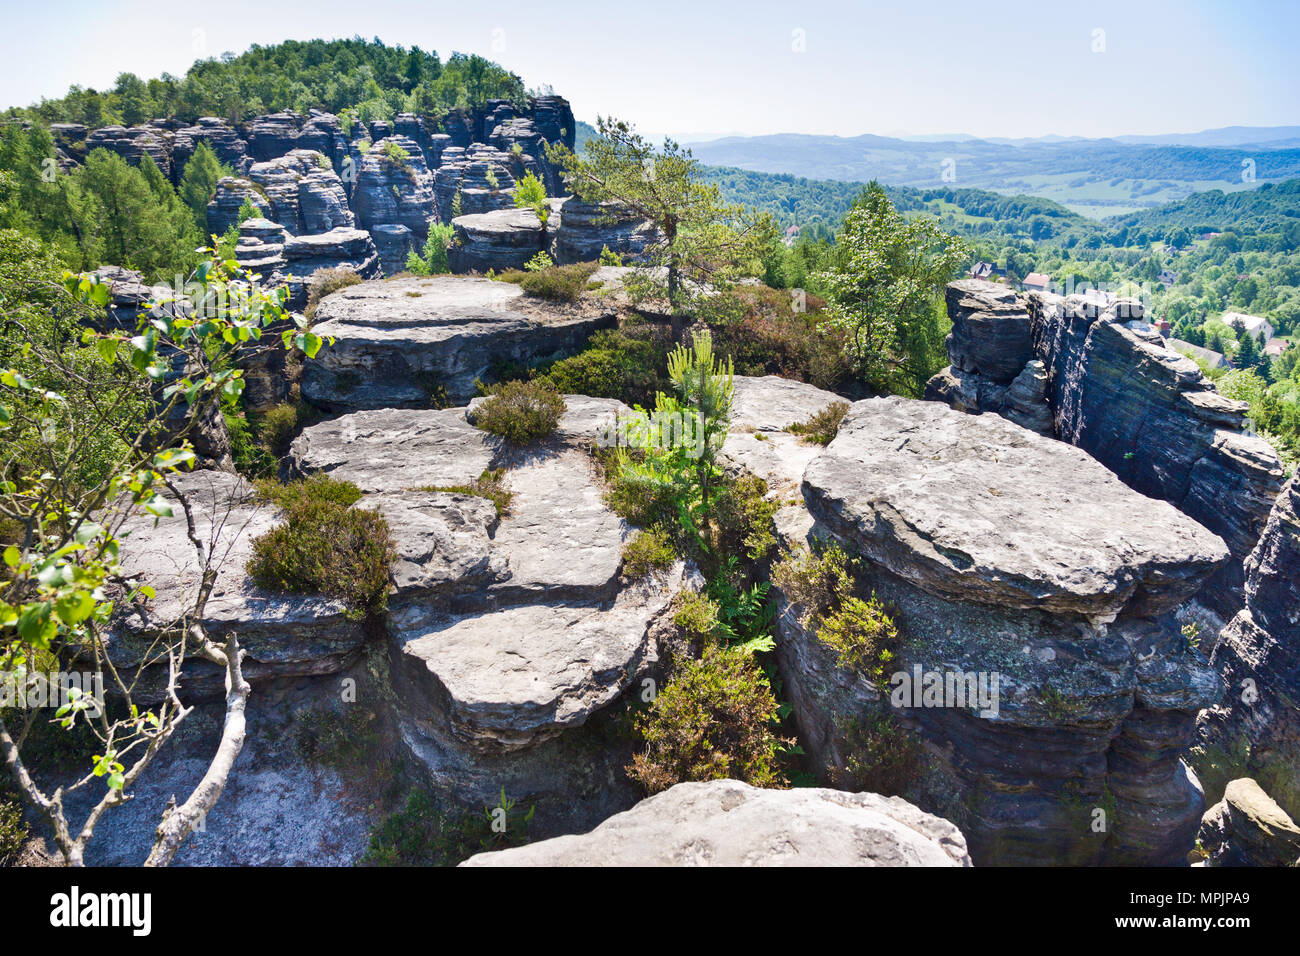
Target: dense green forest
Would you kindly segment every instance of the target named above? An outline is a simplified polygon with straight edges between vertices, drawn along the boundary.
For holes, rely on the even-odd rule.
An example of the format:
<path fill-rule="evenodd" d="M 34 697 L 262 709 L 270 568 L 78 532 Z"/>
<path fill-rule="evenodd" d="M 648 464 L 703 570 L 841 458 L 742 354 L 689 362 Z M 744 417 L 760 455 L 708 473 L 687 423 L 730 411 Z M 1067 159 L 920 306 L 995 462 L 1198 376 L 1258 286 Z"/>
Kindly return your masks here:
<path fill-rule="evenodd" d="M 167 74 L 146 81 L 131 73 L 120 73 L 112 90 L 94 90 L 74 86 L 64 97 L 8 110 L 8 117 L 81 123 L 93 128 L 114 124 L 133 125 L 158 117 L 172 116 L 190 122 L 205 114 L 239 121 L 255 115 L 289 109 L 305 112 L 314 107 L 341 114 L 350 109 L 364 122 L 391 119 L 397 112 L 410 111 L 425 116 L 439 116 L 453 109 L 468 109 L 498 98 L 522 102 L 527 95 L 519 76 L 480 56 L 453 53 L 444 63 L 435 52 L 356 39 L 289 41 L 272 46 L 255 45 L 242 54 L 197 61 L 182 79 Z"/>

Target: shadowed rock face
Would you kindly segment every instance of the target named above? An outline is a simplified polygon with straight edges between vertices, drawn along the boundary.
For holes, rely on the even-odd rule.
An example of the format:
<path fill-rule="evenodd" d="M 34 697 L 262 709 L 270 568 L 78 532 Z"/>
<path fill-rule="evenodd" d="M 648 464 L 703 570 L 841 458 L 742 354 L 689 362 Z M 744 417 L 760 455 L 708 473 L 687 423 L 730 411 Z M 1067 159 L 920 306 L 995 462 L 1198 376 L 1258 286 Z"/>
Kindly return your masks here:
<path fill-rule="evenodd" d="M 464 277 L 441 276 L 429 278 L 403 278 L 348 287 L 323 299 L 316 315 L 316 332 L 334 337 L 334 344 L 306 362 L 302 393 L 309 401 L 327 408 L 427 407 L 441 389 L 451 401 L 466 401 L 475 394 L 475 379 L 486 377 L 493 360 L 526 362 L 578 350 L 594 330 L 613 325 L 613 314 L 596 309 L 567 309 L 525 296 L 517 285 Z"/>
<path fill-rule="evenodd" d="M 621 256 L 636 260 L 660 235 L 650 223 L 632 216 L 611 203 L 590 203 L 575 197 L 556 203 L 547 224 L 551 256 L 558 264 L 597 261 L 605 248 Z"/>
<path fill-rule="evenodd" d="M 1082 448 L 1140 493 L 1167 501 L 1223 538 L 1233 555 L 1197 597 L 1225 618 L 1242 606 L 1243 561 L 1258 541 L 1283 476 L 1278 458 L 1266 441 L 1243 432 L 1246 404 L 1221 397 L 1192 361 L 1167 348 L 1159 334 L 1141 323 L 1142 305 L 1126 299 L 1105 307 L 1082 296 L 1061 297 L 1039 292 L 1022 297 L 997 284 L 967 279 L 949 284 L 947 300 L 954 326 L 947 343 L 952 364 L 928 383 L 925 396 L 969 412 L 992 411 L 1047 434 L 1038 394 L 1045 395 L 1056 437 Z"/>
<path fill-rule="evenodd" d="M 802 492 L 816 524 L 813 535 L 835 537 L 866 559 L 866 587 L 892 608 L 904 640 L 895 663 L 899 673 L 997 674 L 998 712 L 982 716 L 974 706 L 907 704 L 893 711 L 928 740 L 938 769 L 916 785 L 919 803 L 960 822 L 977 863 L 1176 863 L 1188 849 L 1203 807 L 1200 789 L 1178 758 L 1192 739 L 1195 713 L 1219 699 L 1219 681 L 1202 656 L 1189 647 L 1171 614 L 1228 556 L 1223 542 L 1168 504 L 1139 496 L 1086 454 L 991 415 L 966 416 L 936 404 L 893 398 L 855 402 L 830 447 L 806 466 Z M 833 652 L 800 626 L 797 607 L 783 613 L 778 654 L 786 687 L 808 747 L 820 766 L 844 765 L 844 725 L 884 708 L 886 700 L 867 679 L 839 667 Z M 1105 830 L 1093 832 L 1094 810 L 1105 812 Z"/>
<path fill-rule="evenodd" d="M 182 175 L 185 167 L 200 142 L 206 142 L 213 151 L 219 161 L 228 165 L 234 170 L 242 172 L 247 163 L 247 144 L 230 125 L 220 118 L 212 117 L 201 117 L 191 126 L 176 130 L 172 144 L 172 158 L 177 180 Z"/>
<path fill-rule="evenodd" d="M 382 224 L 405 225 L 420 244 L 427 237 L 430 222 L 437 221 L 433 193 L 433 179 L 420 146 L 415 141 L 402 136 L 392 136 L 375 142 L 360 160 L 352 196 L 352 207 L 362 228 L 370 229 Z M 393 159 L 384 151 L 390 144 L 406 151 L 406 158 Z"/>
<path fill-rule="evenodd" d="M 1211 658 L 1229 688 L 1223 705 L 1202 716 L 1200 731 L 1211 764 L 1247 752 L 1243 765 L 1226 769 L 1250 772 L 1292 817 L 1300 815 L 1300 479 L 1292 478 L 1278 499 L 1259 543 L 1246 561 L 1246 605 L 1220 633 Z"/>
<path fill-rule="evenodd" d="M 681 783 L 609 819 L 587 835 L 559 837 L 508 850 L 478 854 L 462 865 L 470 866 L 970 866 L 963 836 L 951 823 L 925 813 L 900 798 L 820 789 L 762 790 L 730 779 L 703 783 Z"/>
<path fill-rule="evenodd" d="M 138 166 L 143 156 L 147 154 L 164 174 L 170 178 L 172 171 L 169 136 L 164 130 L 150 126 L 125 127 L 119 126 L 108 126 L 91 131 L 85 138 L 85 148 L 87 154 L 101 147 L 119 155 L 131 165 Z"/>
<path fill-rule="evenodd" d="M 284 226 L 290 234 L 320 234 L 335 228 L 355 226 L 355 218 L 349 206 L 343 183 L 333 170 L 325 154 L 316 150 L 294 149 L 281 158 L 253 164 L 248 169 L 248 178 L 262 188 L 271 205 L 272 218 Z"/>
<path fill-rule="evenodd" d="M 213 198 L 207 205 L 207 232 L 221 236 L 233 225 L 238 225 L 240 208 L 247 202 L 257 209 L 261 218 L 272 219 L 272 204 L 265 194 L 248 179 L 237 177 L 222 177 L 218 182 Z"/>
<path fill-rule="evenodd" d="M 1251 777 L 1231 781 L 1226 787 L 1223 799 L 1206 813 L 1198 835 L 1198 844 L 1204 855 L 1202 866 L 1295 866 L 1300 863 L 1300 827 Z"/>
<path fill-rule="evenodd" d="M 289 237 L 283 246 L 284 275 L 290 294 L 288 308 L 300 309 L 306 306 L 308 285 L 312 276 L 321 269 L 346 267 L 365 279 L 377 278 L 380 271 L 378 255 L 368 231 L 341 226 L 324 233 Z"/>

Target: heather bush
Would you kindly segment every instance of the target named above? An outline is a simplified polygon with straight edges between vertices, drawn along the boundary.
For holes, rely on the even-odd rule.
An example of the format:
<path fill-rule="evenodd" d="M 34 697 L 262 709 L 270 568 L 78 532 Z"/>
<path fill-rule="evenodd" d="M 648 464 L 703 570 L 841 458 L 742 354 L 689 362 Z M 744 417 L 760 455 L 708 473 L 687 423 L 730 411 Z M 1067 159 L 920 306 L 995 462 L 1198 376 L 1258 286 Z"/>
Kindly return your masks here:
<path fill-rule="evenodd" d="M 566 407 L 563 397 L 549 383 L 516 381 L 504 384 L 486 398 L 476 410 L 474 424 L 479 428 L 502 437 L 515 444 L 521 445 L 544 438 L 554 432 Z"/>

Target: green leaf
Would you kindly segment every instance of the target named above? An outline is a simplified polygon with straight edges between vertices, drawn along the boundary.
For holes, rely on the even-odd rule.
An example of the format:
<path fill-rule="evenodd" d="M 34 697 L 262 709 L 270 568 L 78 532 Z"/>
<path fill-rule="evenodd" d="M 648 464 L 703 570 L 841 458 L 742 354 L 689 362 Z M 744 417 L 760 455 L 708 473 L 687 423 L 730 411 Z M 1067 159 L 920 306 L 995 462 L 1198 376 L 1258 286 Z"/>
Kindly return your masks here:
<path fill-rule="evenodd" d="M 17 568 L 21 561 L 21 551 L 15 546 L 11 545 L 6 547 L 3 553 L 3 559 L 5 564 L 12 568 Z"/>

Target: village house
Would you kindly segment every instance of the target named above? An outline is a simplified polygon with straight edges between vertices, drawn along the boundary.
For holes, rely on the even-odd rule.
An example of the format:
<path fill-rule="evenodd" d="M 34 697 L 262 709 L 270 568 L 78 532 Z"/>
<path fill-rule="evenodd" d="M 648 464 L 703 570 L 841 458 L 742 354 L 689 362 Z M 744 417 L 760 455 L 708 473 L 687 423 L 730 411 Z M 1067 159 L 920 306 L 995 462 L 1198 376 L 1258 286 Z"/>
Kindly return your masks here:
<path fill-rule="evenodd" d="M 1044 274 L 1035 272 L 1030 272 L 1024 279 L 1022 283 L 1022 288 L 1026 291 L 1048 291 L 1051 284 L 1050 277 Z"/>
<path fill-rule="evenodd" d="M 1231 328 L 1236 329 L 1238 324 L 1244 327 L 1245 331 L 1261 345 L 1266 344 L 1275 334 L 1274 328 L 1265 318 L 1236 312 L 1224 312 L 1220 317 L 1220 321 Z"/>

